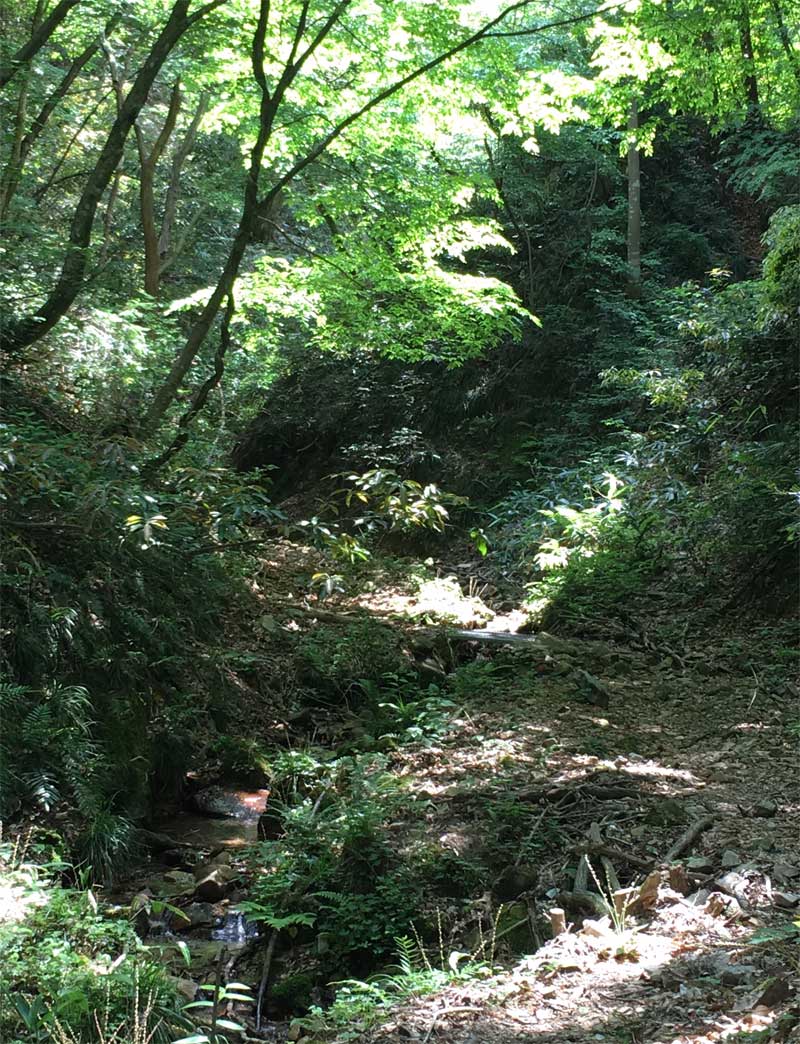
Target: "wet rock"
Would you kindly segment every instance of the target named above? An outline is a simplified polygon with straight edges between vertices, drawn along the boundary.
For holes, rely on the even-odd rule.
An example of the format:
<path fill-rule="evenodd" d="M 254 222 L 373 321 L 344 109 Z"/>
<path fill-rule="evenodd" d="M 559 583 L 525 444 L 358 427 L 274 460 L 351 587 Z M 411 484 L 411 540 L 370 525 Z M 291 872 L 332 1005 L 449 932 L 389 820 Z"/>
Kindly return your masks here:
<path fill-rule="evenodd" d="M 231 948 L 229 944 L 219 941 L 200 939 L 194 939 L 190 938 L 185 941 L 191 958 L 191 966 L 192 974 L 196 976 L 198 981 L 205 982 L 210 980 L 218 964 L 220 955 L 224 948 L 230 952 Z M 162 960 L 166 958 L 177 974 L 186 970 L 186 965 L 184 955 L 178 947 L 169 947 L 164 950 Z"/>
<path fill-rule="evenodd" d="M 149 891 L 154 896 L 169 900 L 191 895 L 194 889 L 194 875 L 187 872 L 174 870 L 146 879 L 144 890 Z"/>
<path fill-rule="evenodd" d="M 134 895 L 130 903 L 130 914 L 134 929 L 140 938 L 145 938 L 150 930 L 150 907 L 151 895 L 147 892 L 142 891 Z"/>
<path fill-rule="evenodd" d="M 264 811 L 269 791 L 265 790 L 249 792 L 225 788 L 221 786 L 211 786 L 200 791 L 194 795 L 194 802 L 197 808 L 206 815 L 217 817 L 227 817 L 241 819 L 255 819 Z"/>
<path fill-rule="evenodd" d="M 225 865 L 213 865 L 201 867 L 195 872 L 196 882 L 194 890 L 197 897 L 202 900 L 213 902 L 221 900 L 225 895 L 230 884 L 236 878 L 236 871 Z"/>
<path fill-rule="evenodd" d="M 171 918 L 171 926 L 174 931 L 184 932 L 209 927 L 214 923 L 214 912 L 210 903 L 192 903 L 173 914 Z"/>

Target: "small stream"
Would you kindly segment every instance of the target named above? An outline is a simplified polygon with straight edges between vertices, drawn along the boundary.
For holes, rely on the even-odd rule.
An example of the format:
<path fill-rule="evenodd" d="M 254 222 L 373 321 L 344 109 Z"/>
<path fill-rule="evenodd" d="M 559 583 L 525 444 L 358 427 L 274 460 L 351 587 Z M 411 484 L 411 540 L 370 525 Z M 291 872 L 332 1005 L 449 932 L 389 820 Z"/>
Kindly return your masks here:
<path fill-rule="evenodd" d="M 124 902 L 145 907 L 136 918 L 137 932 L 179 981 L 182 994 L 192 1000 L 192 985 L 212 980 L 222 954 L 226 964 L 239 955 L 258 937 L 258 925 L 248 920 L 236 904 L 246 898 L 235 866 L 241 852 L 257 840 L 259 818 L 265 811 L 269 794 L 268 790 L 243 790 L 230 785 L 214 785 L 194 794 L 190 808 L 153 821 L 148 835 L 153 851 L 152 860 L 130 881 Z M 279 1039 L 284 1024 L 272 1024 L 271 1033 L 263 1039 Z M 235 969 L 234 979 L 250 982 L 244 967 Z M 254 994 L 259 984 L 253 981 Z"/>

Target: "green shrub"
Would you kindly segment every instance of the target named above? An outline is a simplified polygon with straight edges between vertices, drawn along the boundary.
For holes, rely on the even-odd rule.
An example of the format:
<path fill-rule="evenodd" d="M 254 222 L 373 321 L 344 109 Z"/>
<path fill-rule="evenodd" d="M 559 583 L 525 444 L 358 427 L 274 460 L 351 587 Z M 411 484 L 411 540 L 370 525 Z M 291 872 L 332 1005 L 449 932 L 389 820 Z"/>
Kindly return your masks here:
<path fill-rule="evenodd" d="M 172 1030 L 186 1026 L 172 988 L 160 966 L 150 962 L 126 916 L 107 916 L 91 891 L 60 887 L 51 880 L 46 871 L 20 858 L 20 851 L 7 844 L 0 846 L 0 887 L 14 902 L 0 925 L 0 965 L 4 970 L 0 994 L 0 1039 L 32 1042 L 57 1040 L 56 1024 L 82 1044 L 100 1044 L 98 1023 L 134 1042 L 133 1026 L 137 1020 L 145 1025 L 155 1044 L 165 1044 L 174 1038 Z"/>
<path fill-rule="evenodd" d="M 306 635 L 299 642 L 297 652 L 301 679 L 329 694 L 360 700 L 364 693 L 364 682 L 378 684 L 383 676 L 410 673 L 409 663 L 403 653 L 399 637 L 393 629 L 367 619 L 340 627 L 319 627 Z"/>

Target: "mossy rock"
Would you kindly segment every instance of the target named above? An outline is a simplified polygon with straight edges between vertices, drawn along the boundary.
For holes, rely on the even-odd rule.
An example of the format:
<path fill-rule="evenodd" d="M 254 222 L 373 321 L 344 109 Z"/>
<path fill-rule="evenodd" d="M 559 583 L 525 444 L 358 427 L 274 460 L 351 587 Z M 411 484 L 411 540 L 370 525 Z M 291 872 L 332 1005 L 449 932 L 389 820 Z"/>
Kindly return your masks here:
<path fill-rule="evenodd" d="M 270 1007 L 284 1013 L 300 1013 L 308 1010 L 311 1003 L 311 994 L 315 984 L 313 976 L 306 972 L 297 972 L 283 977 L 270 989 Z"/>
<path fill-rule="evenodd" d="M 534 953 L 537 947 L 531 930 L 527 904 L 520 902 L 516 902 L 503 907 L 497 920 L 495 936 L 497 945 L 505 945 L 514 953 L 522 955 Z"/>

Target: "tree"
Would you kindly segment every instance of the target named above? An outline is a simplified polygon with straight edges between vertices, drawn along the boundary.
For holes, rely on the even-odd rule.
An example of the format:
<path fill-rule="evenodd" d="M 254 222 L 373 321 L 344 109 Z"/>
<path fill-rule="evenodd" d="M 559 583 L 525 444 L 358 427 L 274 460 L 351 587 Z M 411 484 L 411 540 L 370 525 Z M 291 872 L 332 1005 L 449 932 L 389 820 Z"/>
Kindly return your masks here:
<path fill-rule="evenodd" d="M 339 44 L 344 69 L 351 72 L 352 60 L 345 17 L 353 3 L 347 0 L 329 4 L 324 14 L 318 13 L 318 28 L 309 28 L 310 0 L 302 0 L 295 21 L 278 19 L 277 39 L 271 39 L 269 53 L 288 54 L 273 72 L 272 87 L 268 81 L 265 59 L 268 31 L 275 32 L 272 7 L 266 0 L 262 0 L 251 49 L 253 72 L 261 97 L 258 128 L 251 156 L 243 210 L 230 253 L 216 285 L 143 419 L 143 431 L 152 432 L 161 422 L 210 331 L 223 300 L 230 295 L 258 221 L 268 215 L 280 193 L 330 149 L 348 129 L 411 84 L 482 41 L 492 38 L 493 31 L 509 18 L 527 10 L 533 0 L 518 0 L 474 31 L 461 34 L 460 40 L 420 63 L 418 50 L 410 39 L 400 61 L 390 64 L 382 54 L 372 73 L 387 84 L 371 91 L 371 78 L 360 67 L 353 107 L 327 130 L 304 139 L 298 157 L 288 163 L 262 194 L 260 183 L 263 158 L 289 89 L 294 90 L 308 60 L 324 45 Z M 546 31 L 555 26 L 587 20 L 594 15 L 583 14 L 540 25 L 511 31 L 528 35 Z M 371 34 L 381 39 L 393 28 L 382 13 L 367 27 Z M 460 5 L 453 3 L 440 12 L 451 17 L 450 30 L 457 28 Z M 413 9 L 409 8 L 401 13 L 410 20 Z M 420 40 L 423 50 L 429 41 L 424 34 Z M 312 81 L 310 94 L 314 97 L 316 84 Z M 335 31 L 343 35 L 337 41 Z"/>
<path fill-rule="evenodd" d="M 227 1 L 211 0 L 189 15 L 190 0 L 175 0 L 170 14 L 153 44 L 118 112 L 95 164 L 86 181 L 72 218 L 66 253 L 58 280 L 42 306 L 32 315 L 3 323 L 0 327 L 0 350 L 17 355 L 45 334 L 67 313 L 80 292 L 85 274 L 95 215 L 104 191 L 117 170 L 128 135 L 146 101 L 156 77 L 179 40 L 199 21 Z"/>

